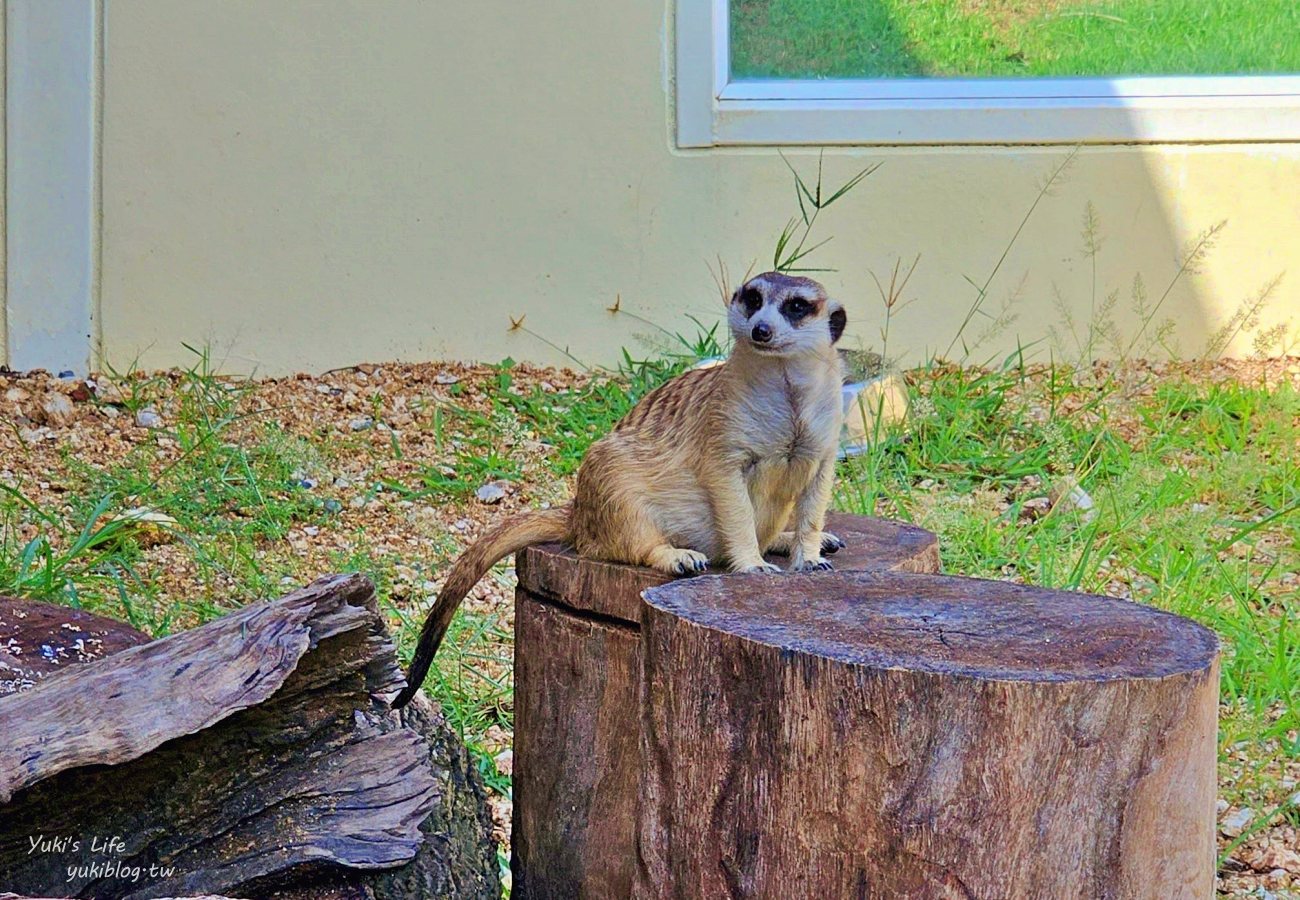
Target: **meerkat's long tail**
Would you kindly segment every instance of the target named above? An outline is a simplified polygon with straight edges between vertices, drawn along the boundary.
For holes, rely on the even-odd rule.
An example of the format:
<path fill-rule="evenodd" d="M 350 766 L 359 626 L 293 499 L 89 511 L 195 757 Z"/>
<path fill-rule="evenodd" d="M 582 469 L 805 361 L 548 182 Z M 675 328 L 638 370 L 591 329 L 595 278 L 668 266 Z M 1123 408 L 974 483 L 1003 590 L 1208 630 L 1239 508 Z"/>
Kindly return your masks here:
<path fill-rule="evenodd" d="M 459 605 L 473 587 L 493 565 L 507 556 L 532 544 L 569 538 L 570 504 L 550 509 L 528 512 L 513 518 L 493 528 L 459 557 L 453 566 L 422 628 L 405 687 L 391 705 L 396 709 L 405 706 L 412 698 L 423 682 L 433 659 Z"/>

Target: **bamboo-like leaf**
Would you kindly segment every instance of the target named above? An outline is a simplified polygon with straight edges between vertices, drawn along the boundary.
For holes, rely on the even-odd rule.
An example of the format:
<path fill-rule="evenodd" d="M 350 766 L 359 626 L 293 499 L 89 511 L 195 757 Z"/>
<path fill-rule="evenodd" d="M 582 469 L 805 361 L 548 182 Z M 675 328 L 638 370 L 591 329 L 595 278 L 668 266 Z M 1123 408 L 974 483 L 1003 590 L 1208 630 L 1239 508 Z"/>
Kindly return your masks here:
<path fill-rule="evenodd" d="M 791 172 L 795 179 L 797 192 L 801 192 L 815 208 L 817 204 L 816 197 L 807 187 L 801 176 L 782 152 L 780 155 L 783 161 Z"/>
<path fill-rule="evenodd" d="M 879 168 L 884 163 L 878 162 L 866 167 L 860 171 L 830 196 L 822 206 L 829 206 L 849 191 L 856 187 L 859 183 Z"/>
<path fill-rule="evenodd" d="M 782 271 L 782 266 L 781 257 L 793 236 L 795 227 L 795 219 L 791 218 L 783 230 L 777 242 L 773 259 L 773 268 L 777 271 Z"/>
<path fill-rule="evenodd" d="M 829 237 L 807 248 L 795 250 L 777 269 L 777 271 L 789 271 L 794 263 L 821 247 L 830 242 L 832 238 Z"/>

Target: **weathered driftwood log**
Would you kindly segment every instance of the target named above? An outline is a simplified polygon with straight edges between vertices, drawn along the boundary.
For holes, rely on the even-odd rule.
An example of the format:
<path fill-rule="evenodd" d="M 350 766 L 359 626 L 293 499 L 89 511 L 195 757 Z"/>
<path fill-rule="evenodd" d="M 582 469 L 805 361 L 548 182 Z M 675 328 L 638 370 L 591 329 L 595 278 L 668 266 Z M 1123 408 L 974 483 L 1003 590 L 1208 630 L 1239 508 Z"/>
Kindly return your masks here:
<path fill-rule="evenodd" d="M 88 665 L 74 665 L 0 702 L 0 889 L 53 896 L 150 898 L 215 893 L 244 897 L 495 897 L 500 893 L 483 794 L 464 751 L 426 704 L 399 716 L 387 707 L 402 682 L 391 642 L 377 612 L 371 582 L 356 575 L 321 580 L 281 600 L 252 606 L 191 631 L 132 647 Z"/>
<path fill-rule="evenodd" d="M 519 554 L 516 610 L 514 788 L 512 843 L 513 890 L 523 898 L 628 897 L 635 873 L 635 827 L 642 757 L 638 741 L 641 670 L 640 625 L 643 590 L 673 580 L 646 568 L 581 560 L 558 545 L 539 545 Z M 832 558 L 838 570 L 937 572 L 940 563 L 934 534 L 897 522 L 834 514 L 827 525 L 849 545 Z"/>
<path fill-rule="evenodd" d="M 643 625 L 642 759 L 644 763 L 636 896 L 643 898 L 757 897 L 1092 898 L 1211 897 L 1213 890 L 1218 642 L 1212 633 L 1188 620 L 1129 602 L 1002 583 L 937 576 L 838 573 L 819 577 L 703 578 L 648 590 Z"/>

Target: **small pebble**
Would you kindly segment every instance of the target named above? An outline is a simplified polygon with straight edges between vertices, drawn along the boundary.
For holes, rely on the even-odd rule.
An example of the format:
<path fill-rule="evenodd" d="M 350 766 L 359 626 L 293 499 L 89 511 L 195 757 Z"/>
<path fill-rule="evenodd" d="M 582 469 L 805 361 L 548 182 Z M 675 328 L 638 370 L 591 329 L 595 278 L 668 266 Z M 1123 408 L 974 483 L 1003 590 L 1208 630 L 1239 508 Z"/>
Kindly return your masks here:
<path fill-rule="evenodd" d="M 329 498 L 324 503 L 324 509 L 330 513 L 339 513 L 342 509 L 342 505 L 337 499 Z"/>
<path fill-rule="evenodd" d="M 72 401 L 66 395 L 55 392 L 49 392 L 42 398 L 41 408 L 45 421 L 52 426 L 60 427 L 69 423 L 73 417 L 74 413 Z"/>
<path fill-rule="evenodd" d="M 448 373 L 440 373 L 434 377 L 435 383 L 441 385 L 448 385 L 458 383 L 460 380 L 459 376 Z"/>
<path fill-rule="evenodd" d="M 485 484 L 476 491 L 476 496 L 479 501 L 486 504 L 494 504 L 499 502 L 504 499 L 507 493 L 502 483 L 498 481 Z"/>
<path fill-rule="evenodd" d="M 59 372 L 58 377 L 63 380 L 71 380 L 75 378 L 75 373 L 71 370 L 63 370 Z"/>
<path fill-rule="evenodd" d="M 143 408 L 136 413 L 135 422 L 138 427 L 152 429 L 161 427 L 163 423 L 161 418 L 154 409 L 147 408 Z"/>
<path fill-rule="evenodd" d="M 303 530 L 306 535 L 310 537 L 316 537 L 319 533 L 319 527 L 315 526 L 306 526 Z"/>
<path fill-rule="evenodd" d="M 1249 808 L 1244 808 L 1222 819 L 1219 826 L 1221 833 L 1229 837 L 1239 836 L 1246 828 L 1254 817 L 1254 811 Z"/>
<path fill-rule="evenodd" d="M 374 423 L 372 418 L 368 417 L 360 417 L 351 421 L 349 426 L 352 432 L 357 432 L 366 430 L 372 427 Z"/>
<path fill-rule="evenodd" d="M 1043 518 L 1051 511 L 1052 505 L 1050 498 L 1046 497 L 1036 497 L 1025 500 L 1021 506 L 1020 515 L 1020 519 L 1032 521 Z"/>

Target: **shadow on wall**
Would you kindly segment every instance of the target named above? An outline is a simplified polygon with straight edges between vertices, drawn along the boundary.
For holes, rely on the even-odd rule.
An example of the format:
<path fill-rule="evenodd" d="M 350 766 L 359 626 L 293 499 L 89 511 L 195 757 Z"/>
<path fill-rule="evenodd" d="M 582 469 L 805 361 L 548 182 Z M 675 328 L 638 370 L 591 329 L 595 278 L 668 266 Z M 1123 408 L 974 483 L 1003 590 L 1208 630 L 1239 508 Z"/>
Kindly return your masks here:
<path fill-rule="evenodd" d="M 1209 265 L 1219 258 L 1259 259 L 1260 225 L 1225 223 L 1213 196 L 1180 197 L 1176 182 L 1208 164 L 1195 149 L 1059 148 L 998 148 L 979 183 L 963 183 L 964 167 L 952 165 L 952 151 L 863 149 L 860 153 L 822 156 L 817 149 L 785 151 L 790 164 L 812 186 L 821 165 L 824 192 L 831 193 L 873 161 L 884 164 L 815 222 L 806 245 L 828 241 L 796 264 L 808 267 L 850 310 L 849 342 L 909 365 L 935 357 L 962 363 L 995 364 L 1017 351 L 1034 361 L 1086 362 L 1097 359 L 1190 358 L 1221 355 L 1235 339 L 1237 356 L 1251 351 L 1239 338 L 1265 332 L 1263 312 L 1292 316 L 1278 273 L 1263 269 L 1243 290 L 1238 276 L 1254 277 L 1247 267 L 1235 266 L 1224 276 Z M 746 248 L 759 254 L 729 259 L 731 280 L 772 267 L 774 243 L 788 217 L 801 215 L 794 198 L 794 176 L 773 156 L 761 158 L 768 177 L 789 181 L 788 201 L 767 215 Z M 716 296 L 695 301 L 688 312 L 707 323 L 721 318 Z M 667 325 L 664 311 L 641 307 L 641 313 Z"/>
<path fill-rule="evenodd" d="M 952 161 L 971 150 L 873 150 L 824 156 L 825 183 L 831 191 L 872 160 L 885 164 L 819 223 L 810 243 L 835 238 L 801 265 L 832 270 L 819 275 L 850 307 L 850 339 L 869 349 L 881 349 L 881 320 L 895 266 L 901 278 L 920 257 L 889 323 L 888 356 L 909 364 L 934 357 L 989 365 L 1018 350 L 1035 361 L 1085 362 L 1096 359 L 1196 358 L 1294 351 L 1300 305 L 1284 271 L 1298 248 L 1285 221 L 1295 213 L 1293 200 L 1274 194 L 1277 183 L 1300 176 L 1297 160 L 1253 148 L 1228 151 L 1251 156 L 1256 162 L 1220 188 L 1223 147 L 1116 146 L 987 149 L 980 183 L 963 182 L 964 169 Z M 783 216 L 800 213 L 791 196 L 789 203 L 766 220 L 769 237 L 754 240 L 761 253 L 779 232 Z M 819 150 L 786 152 L 798 172 L 811 179 L 819 167 Z M 1229 220 L 1226 213 L 1244 206 L 1241 191 L 1256 215 Z M 753 261 L 758 269 L 770 267 L 771 251 Z M 749 266 L 732 264 L 737 276 Z"/>
<path fill-rule="evenodd" d="M 1237 150 L 1254 164 L 1230 179 L 1213 170 L 1221 148 L 1188 146 L 1095 147 L 990 150 L 1018 161 L 1014 175 L 986 185 L 949 185 L 950 198 L 928 197 L 924 203 L 900 194 L 877 203 L 897 164 L 916 151 L 882 151 L 890 166 L 862 189 L 876 206 L 897 211 L 892 265 L 925 247 L 917 284 L 941 295 L 913 314 L 926 322 L 910 328 L 901 321 L 906 357 L 924 358 L 932 354 L 969 361 L 1008 343 L 1059 359 L 1193 357 L 1283 352 L 1293 347 L 1300 303 L 1282 277 L 1292 254 L 1263 252 L 1300 210 L 1277 186 L 1297 178 L 1295 163 L 1246 146 Z M 804 55 L 850 62 L 852 70 L 914 77 L 928 74 L 885 2 L 829 0 L 810 9 L 766 0 L 731 0 L 733 59 L 744 59 L 742 77 L 820 75 Z M 1240 208 L 1243 196 L 1254 196 L 1263 214 L 1230 223 L 1224 210 Z M 901 234 L 925 234 L 926 223 L 906 220 L 914 209 L 930 217 L 931 235 L 909 250 Z M 1223 253 L 1261 262 L 1260 271 L 1216 259 Z M 935 340 L 955 311 L 959 314 L 951 338 Z M 871 228 L 880 243 L 891 243 L 889 223 Z M 852 27 L 836 27 L 836 17 L 855 16 Z M 942 153 L 930 156 L 942 182 Z M 854 160 L 831 165 L 843 177 Z M 857 260 L 835 266 L 847 271 L 862 267 Z M 902 177 L 912 189 L 927 179 Z M 935 259 L 935 244 L 951 257 Z M 987 262 L 971 258 L 970 251 L 986 254 Z M 952 290 L 970 295 L 963 305 Z"/>

